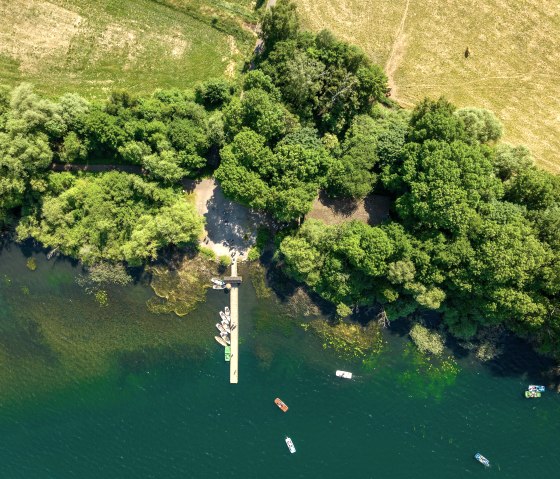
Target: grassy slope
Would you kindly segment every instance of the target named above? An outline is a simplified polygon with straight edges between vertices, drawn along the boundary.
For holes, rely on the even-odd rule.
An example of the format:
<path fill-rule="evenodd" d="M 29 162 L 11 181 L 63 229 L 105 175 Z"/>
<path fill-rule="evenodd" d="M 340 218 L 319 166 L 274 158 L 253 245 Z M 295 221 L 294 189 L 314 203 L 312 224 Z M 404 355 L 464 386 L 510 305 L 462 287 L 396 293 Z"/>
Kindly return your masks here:
<path fill-rule="evenodd" d="M 232 75 L 254 44 L 251 34 L 243 24 L 255 20 L 249 0 L 233 0 L 229 3 L 212 0 L 50 0 L 0 0 L 0 83 L 14 84 L 21 81 L 32 81 L 41 92 L 52 95 L 75 91 L 90 97 L 104 96 L 112 88 L 127 88 L 137 93 L 149 93 L 159 87 L 184 87 L 198 80 L 214 76 Z"/>
<path fill-rule="evenodd" d="M 552 171 L 560 172 L 560 4 L 555 0 L 489 0 L 482 2 L 475 0 L 446 0 L 418 1 L 396 0 L 389 2 L 377 0 L 296 0 L 306 25 L 312 29 L 329 28 L 341 37 L 359 44 L 377 63 L 384 65 L 392 78 L 393 97 L 406 107 L 425 96 L 436 97 L 444 95 L 459 106 L 478 106 L 493 110 L 503 122 L 506 130 L 504 141 L 529 145 L 540 165 Z M 467 45 L 472 53 L 467 60 L 463 54 Z"/>

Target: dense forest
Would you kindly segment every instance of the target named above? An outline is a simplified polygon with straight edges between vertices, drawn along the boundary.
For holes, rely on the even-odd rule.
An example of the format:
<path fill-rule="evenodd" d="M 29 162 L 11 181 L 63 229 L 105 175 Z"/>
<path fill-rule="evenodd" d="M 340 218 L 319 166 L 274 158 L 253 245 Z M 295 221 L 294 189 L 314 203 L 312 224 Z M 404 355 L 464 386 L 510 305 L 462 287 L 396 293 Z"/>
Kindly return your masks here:
<path fill-rule="evenodd" d="M 391 103 L 385 74 L 357 48 L 335 38 L 327 30 L 316 34 L 301 30 L 295 6 L 286 0 L 281 0 L 265 14 L 262 23 L 263 46 L 236 82 L 212 78 L 190 91 L 157 91 L 149 97 L 137 97 L 129 92 L 113 92 L 104 104 L 93 104 L 70 92 L 55 101 L 39 97 L 28 84 L 0 91 L 0 222 L 5 229 L 14 228 L 20 240 L 29 237 L 91 265 L 106 261 L 137 265 L 156 256 L 167 245 L 196 244 L 204 223 L 182 192 L 181 178 L 214 174 L 227 196 L 249 207 L 267 212 L 278 224 L 276 261 L 287 273 L 335 305 L 339 316 L 349 316 L 355 306 L 379 305 L 391 320 L 423 310 L 439 311 L 448 330 L 459 338 L 471 338 L 480 327 L 502 325 L 530 340 L 543 352 L 560 357 L 560 178 L 535 167 L 527 148 L 501 143 L 502 125 L 490 111 L 476 108 L 456 108 L 444 99 L 426 99 L 409 112 Z M 391 218 L 377 227 L 354 221 L 332 226 L 305 218 L 320 189 L 332 197 L 359 200 L 375 192 L 392 198 Z M 141 173 L 55 173 L 52 162 L 135 165 Z"/>

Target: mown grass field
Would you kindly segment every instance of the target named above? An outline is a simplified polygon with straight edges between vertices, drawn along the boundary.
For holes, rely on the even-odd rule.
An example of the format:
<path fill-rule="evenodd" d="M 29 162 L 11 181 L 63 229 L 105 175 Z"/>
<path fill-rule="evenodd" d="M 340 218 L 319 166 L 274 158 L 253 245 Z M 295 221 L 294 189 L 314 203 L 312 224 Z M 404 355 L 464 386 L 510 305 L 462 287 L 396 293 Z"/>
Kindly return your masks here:
<path fill-rule="evenodd" d="M 314 30 L 328 28 L 342 38 L 360 45 L 373 60 L 385 67 L 391 79 L 392 97 L 408 108 L 425 96 L 436 97 L 443 95 L 459 106 L 475 106 L 487 108 L 495 112 L 505 126 L 505 141 L 530 147 L 538 164 L 560 174 L 560 3 L 556 0 L 434 0 L 429 1 L 397 0 L 390 2 L 379 0 L 295 0 L 306 26 Z M 467 45 L 471 53 L 469 58 L 463 57 Z"/>
<path fill-rule="evenodd" d="M 25 80 L 34 83 L 39 91 L 53 96 L 72 90 L 89 97 L 103 97 L 112 89 L 128 89 L 136 93 L 150 93 L 157 88 L 190 86 L 197 81 L 210 77 L 234 76 L 255 42 L 249 25 L 257 20 L 250 0 L 232 0 L 228 2 L 212 0 L 0 0 L 0 83 L 12 85 Z"/>

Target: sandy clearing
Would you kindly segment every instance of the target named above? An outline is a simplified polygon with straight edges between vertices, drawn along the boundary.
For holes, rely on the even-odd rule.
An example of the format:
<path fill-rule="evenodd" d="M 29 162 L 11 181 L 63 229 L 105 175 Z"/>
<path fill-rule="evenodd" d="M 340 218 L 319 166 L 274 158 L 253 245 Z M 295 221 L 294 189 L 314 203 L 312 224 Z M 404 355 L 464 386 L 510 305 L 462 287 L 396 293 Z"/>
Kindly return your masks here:
<path fill-rule="evenodd" d="M 205 236 L 201 241 L 200 245 L 210 249 L 218 256 L 230 256 L 241 261 L 245 260 L 248 251 L 255 242 L 258 225 L 268 223 L 264 215 L 253 212 L 247 208 L 226 198 L 222 190 L 214 179 L 205 179 L 200 181 L 186 180 L 182 183 L 186 191 L 194 193 L 196 211 L 206 219 Z"/>

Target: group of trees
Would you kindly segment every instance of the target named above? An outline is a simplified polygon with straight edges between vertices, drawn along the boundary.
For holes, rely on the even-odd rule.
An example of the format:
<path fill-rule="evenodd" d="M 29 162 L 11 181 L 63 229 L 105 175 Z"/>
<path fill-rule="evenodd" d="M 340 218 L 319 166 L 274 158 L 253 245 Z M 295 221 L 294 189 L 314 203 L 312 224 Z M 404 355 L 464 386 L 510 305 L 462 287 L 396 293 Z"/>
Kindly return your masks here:
<path fill-rule="evenodd" d="M 59 251 L 63 254 L 80 259 L 85 265 L 94 265 L 103 261 L 124 262 L 131 266 L 140 265 L 146 260 L 156 259 L 158 251 L 169 245 L 180 245 L 195 244 L 202 232 L 203 220 L 196 212 L 193 202 L 188 200 L 179 192 L 145 180 L 138 176 L 119 172 L 108 172 L 97 175 L 85 174 L 77 175 L 66 173 L 50 173 L 42 182 L 40 199 L 27 209 L 16 230 L 20 239 L 31 237 L 48 247 Z"/>
<path fill-rule="evenodd" d="M 195 92 L 159 91 L 148 97 L 136 99 L 125 93 L 114 93 L 105 104 L 91 104 L 76 94 L 66 94 L 56 102 L 38 96 L 28 83 L 12 89 L 0 89 L 0 227 L 12 224 L 22 215 L 17 230 L 19 238 L 33 237 L 47 246 L 91 264 L 105 260 L 138 264 L 144 260 L 155 257 L 158 249 L 171 244 L 182 244 L 195 241 L 202 230 L 202 219 L 198 217 L 191 203 L 185 201 L 177 181 L 187 175 L 192 175 L 206 166 L 208 150 L 222 141 L 223 131 L 220 115 L 211 111 L 231 94 L 227 82 L 209 81 Z M 75 175 L 49 172 L 52 161 L 79 162 L 100 159 L 105 163 L 128 163 L 142 165 L 148 176 L 160 183 L 146 181 L 134 175 L 113 172 L 97 175 Z"/>
<path fill-rule="evenodd" d="M 338 311 L 350 310 L 347 306 L 381 304 L 391 319 L 423 309 L 439 310 L 446 325 L 454 335 L 464 338 L 472 337 L 479 327 L 503 324 L 517 333 L 536 341 L 542 351 L 560 355 L 560 178 L 534 167 L 526 149 L 496 144 L 502 128 L 490 112 L 476 109 L 457 110 L 446 100 L 435 101 L 426 100 L 415 107 L 403 136 L 400 123 L 393 122 L 394 131 L 390 138 L 404 138 L 397 150 L 379 150 L 380 142 L 360 142 L 377 160 L 372 173 L 380 178 L 376 187 L 395 198 L 391 221 L 376 227 L 352 222 L 337 226 L 308 221 L 282 241 L 279 252 L 288 272 L 327 299 L 339 305 Z M 354 124 L 376 133 L 380 119 L 374 116 L 367 120 L 357 117 Z M 371 171 L 371 166 L 357 162 L 353 166 Z"/>

